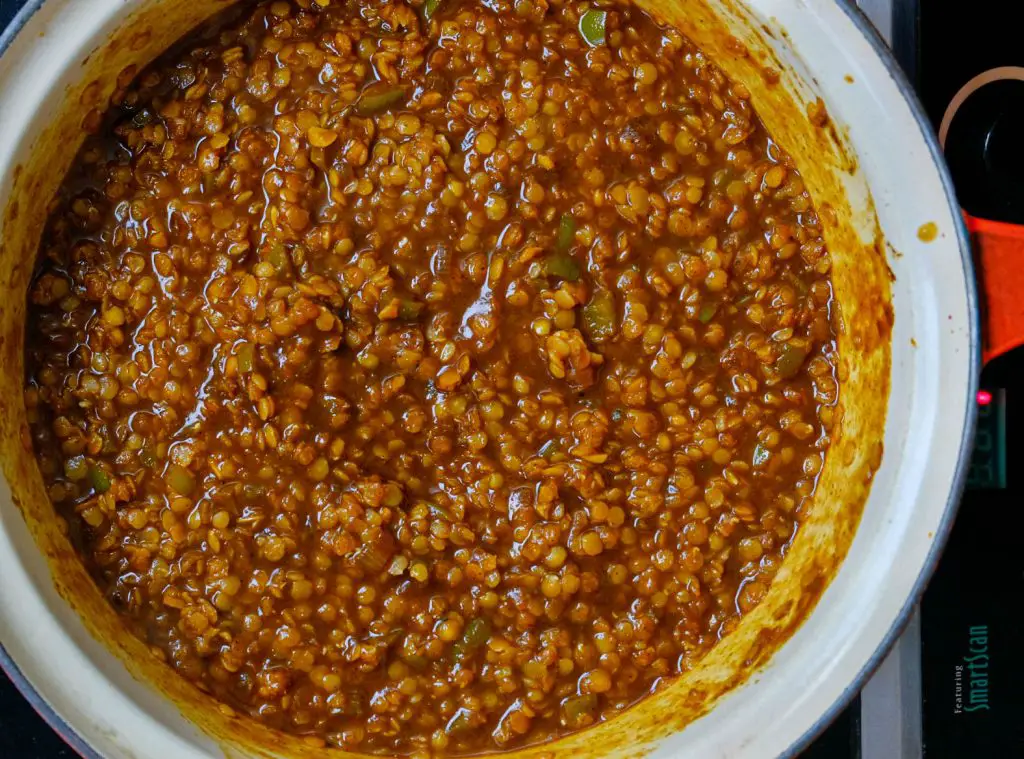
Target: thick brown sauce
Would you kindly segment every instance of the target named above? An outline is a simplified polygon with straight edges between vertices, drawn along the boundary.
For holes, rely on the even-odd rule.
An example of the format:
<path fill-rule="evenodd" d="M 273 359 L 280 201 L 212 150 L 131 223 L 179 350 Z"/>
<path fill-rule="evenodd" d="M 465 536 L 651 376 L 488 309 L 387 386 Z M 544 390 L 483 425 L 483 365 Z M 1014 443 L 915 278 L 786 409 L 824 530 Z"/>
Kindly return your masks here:
<path fill-rule="evenodd" d="M 534 743 L 608 718 L 693 664 L 764 596 L 816 486 L 838 393 L 830 315 L 830 260 L 811 201 L 792 165 L 765 133 L 745 95 L 684 39 L 627 6 L 608 4 L 601 42 L 595 7 L 532 0 L 442 3 L 426 8 L 391 2 L 309 4 L 252 3 L 192 37 L 121 91 L 106 126 L 84 146 L 51 218 L 30 298 L 26 399 L 42 472 L 97 581 L 142 637 L 182 675 L 271 725 L 356 751 L 461 753 Z"/>

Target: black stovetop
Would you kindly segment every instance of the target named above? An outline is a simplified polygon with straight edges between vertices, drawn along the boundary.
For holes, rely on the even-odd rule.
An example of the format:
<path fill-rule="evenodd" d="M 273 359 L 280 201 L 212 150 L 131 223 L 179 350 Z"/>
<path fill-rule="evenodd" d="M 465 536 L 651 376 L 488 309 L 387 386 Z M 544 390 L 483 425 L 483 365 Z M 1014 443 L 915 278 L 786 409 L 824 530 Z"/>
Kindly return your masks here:
<path fill-rule="evenodd" d="M 921 669 L 924 756 L 928 759 L 1007 759 L 1024 756 L 1024 513 L 1020 505 L 1024 478 L 1014 478 L 1013 463 L 1024 458 L 1024 396 L 1017 398 L 1014 380 L 1024 371 L 1024 348 L 989 364 L 981 378 L 992 402 L 982 412 L 973 475 L 945 554 L 922 604 Z M 1024 66 L 1019 24 L 995 22 L 984 7 L 1002 11 L 1012 4 L 1006 0 L 976 0 L 969 11 L 950 12 L 948 3 L 894 0 L 893 48 L 918 90 L 936 129 L 951 97 L 972 76 L 996 66 Z M 951 138 L 967 133 L 951 162 L 961 202 L 971 213 L 1005 221 L 1024 222 L 1024 182 L 1013 180 L 1024 175 L 1024 154 L 1015 155 L 982 124 L 979 128 L 951 130 Z M 63 759 L 76 756 L 36 713 L 0 672 L 0 759 Z M 800 757 L 804 759 L 862 759 L 860 697 Z M 1009 143 L 1016 146 L 1024 132 L 1024 107 L 1007 106 L 1008 97 L 988 98 L 996 103 L 978 107 L 971 118 L 1001 120 L 1004 133 L 1019 135 Z M 0 0 L 0 28 L 4 28 L 26 0 Z M 986 156 L 974 156 L 975 142 Z"/>

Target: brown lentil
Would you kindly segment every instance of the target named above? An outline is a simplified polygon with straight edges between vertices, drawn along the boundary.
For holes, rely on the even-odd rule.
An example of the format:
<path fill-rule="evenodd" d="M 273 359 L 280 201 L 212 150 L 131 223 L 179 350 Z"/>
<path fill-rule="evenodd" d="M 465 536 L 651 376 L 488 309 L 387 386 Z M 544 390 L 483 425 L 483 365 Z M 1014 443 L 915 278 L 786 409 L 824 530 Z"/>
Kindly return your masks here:
<path fill-rule="evenodd" d="M 50 219 L 30 297 L 26 399 L 41 472 L 87 564 L 112 603 L 175 669 L 227 703 L 273 726 L 352 750 L 392 753 L 463 753 L 535 743 L 604 720 L 694 664 L 765 595 L 815 489 L 837 400 L 828 251 L 801 177 L 758 122 L 746 95 L 685 39 L 626 5 L 605 3 L 604 39 L 582 40 L 579 18 L 591 6 L 542 0 L 431 3 L 430 11 L 394 0 L 278 2 L 243 5 L 164 57 L 117 94 L 105 128 L 84 146 Z"/>

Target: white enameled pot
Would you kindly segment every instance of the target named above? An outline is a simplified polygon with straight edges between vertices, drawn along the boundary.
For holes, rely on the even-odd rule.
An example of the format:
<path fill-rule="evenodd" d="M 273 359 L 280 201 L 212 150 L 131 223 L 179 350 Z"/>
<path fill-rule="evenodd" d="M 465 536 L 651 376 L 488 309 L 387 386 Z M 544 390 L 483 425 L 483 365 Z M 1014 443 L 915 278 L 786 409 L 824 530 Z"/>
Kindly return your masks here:
<path fill-rule="evenodd" d="M 745 759 L 794 755 L 857 691 L 895 639 L 935 564 L 962 488 L 969 452 L 980 351 L 978 311 L 966 232 L 930 127 L 892 58 L 869 24 L 847 0 L 641 0 L 641 4 L 694 39 L 732 77 L 745 83 L 770 132 L 794 158 L 819 209 L 834 262 L 833 276 L 840 312 L 842 420 L 826 462 L 813 508 L 767 598 L 694 671 L 609 723 L 516 756 L 657 756 Z M 230 4 L 230 0 L 32 0 L 0 41 L 0 433 L 0 662 L 32 702 L 82 755 L 129 759 L 196 759 L 229 756 L 341 756 L 229 714 L 150 656 L 145 646 L 126 633 L 73 554 L 49 503 L 29 447 L 22 396 L 25 293 L 48 204 L 81 141 L 81 124 L 100 113 L 114 87 L 206 17 Z"/>

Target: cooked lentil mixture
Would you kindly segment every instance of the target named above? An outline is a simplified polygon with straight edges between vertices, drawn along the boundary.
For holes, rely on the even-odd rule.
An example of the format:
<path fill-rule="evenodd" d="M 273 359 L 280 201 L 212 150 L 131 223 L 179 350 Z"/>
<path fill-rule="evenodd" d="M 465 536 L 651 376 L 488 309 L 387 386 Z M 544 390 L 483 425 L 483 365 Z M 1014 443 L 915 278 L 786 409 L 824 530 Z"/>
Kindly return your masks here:
<path fill-rule="evenodd" d="M 30 297 L 25 398 L 40 466 L 51 496 L 101 588 L 158 657 L 233 708 L 319 744 L 380 753 L 468 753 L 540 742 L 608 718 L 688 669 L 763 598 L 808 507 L 829 441 L 837 397 L 828 251 L 800 175 L 759 123 L 743 86 L 731 82 L 690 42 L 627 4 L 536 0 L 365 0 L 244 3 L 141 73 L 125 72 L 110 113 L 89 138 L 54 205 Z"/>

